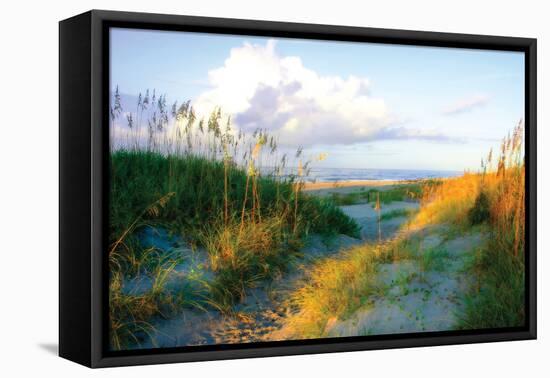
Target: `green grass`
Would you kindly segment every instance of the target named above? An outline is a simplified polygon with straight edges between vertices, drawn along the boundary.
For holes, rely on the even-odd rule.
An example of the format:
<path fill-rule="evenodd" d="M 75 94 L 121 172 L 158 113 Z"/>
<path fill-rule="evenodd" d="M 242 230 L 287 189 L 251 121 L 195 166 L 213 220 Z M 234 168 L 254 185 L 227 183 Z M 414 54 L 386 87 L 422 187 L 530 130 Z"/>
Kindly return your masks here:
<path fill-rule="evenodd" d="M 335 205 L 342 206 L 355 205 L 353 204 L 365 203 L 367 202 L 366 195 L 367 192 L 360 192 L 342 193 L 334 192 L 330 194 L 330 199 Z"/>
<path fill-rule="evenodd" d="M 244 169 L 207 157 L 190 155 L 174 156 L 138 150 L 122 150 L 111 153 L 110 227 L 109 232 L 110 247 L 109 256 L 112 276 L 111 295 L 111 338 L 113 347 L 117 348 L 154 332 L 146 321 L 153 316 L 165 316 L 162 309 L 177 308 L 190 303 L 178 293 L 171 293 L 163 288 L 165 280 L 155 280 L 154 289 L 142 295 L 124 294 L 120 287 L 124 277 L 131 277 L 141 274 L 151 277 L 167 277 L 173 267 L 162 262 L 167 252 L 141 246 L 139 237 L 140 231 L 147 226 L 161 227 L 197 246 L 205 248 L 208 254 L 211 268 L 215 273 L 213 281 L 205 283 L 210 294 L 197 306 L 214 308 L 224 312 L 231 312 L 233 304 L 243 296 L 245 290 L 262 280 L 269 279 L 285 271 L 300 249 L 303 238 L 312 232 L 326 237 L 341 234 L 358 237 L 359 226 L 331 201 L 304 194 L 294 179 L 278 180 L 271 176 L 249 176 Z"/>
<path fill-rule="evenodd" d="M 174 193 L 168 203 L 156 215 L 143 220 L 140 225 L 151 223 L 162 224 L 177 233 L 186 233 L 186 237 L 197 239 L 201 235 L 196 231 L 218 222 L 223 215 L 224 203 L 224 163 L 190 155 L 182 157 L 166 156 L 152 152 L 134 151 L 117 151 L 111 155 L 110 235 L 110 240 L 115 240 L 147 205 L 153 203 L 168 193 Z M 331 202 L 311 196 L 303 195 L 301 191 L 298 200 L 298 209 L 299 225 L 302 231 L 325 234 L 331 232 L 353 236 L 357 236 L 358 226 Z M 260 176 L 257 185 L 261 215 L 266 217 L 281 216 L 285 218 L 283 225 L 292 224 L 292 207 L 295 196 L 292 181 L 278 182 L 271 177 Z M 245 171 L 233 166 L 228 172 L 228 206 L 231 218 L 239 219 L 245 195 L 247 176 Z M 246 205 L 248 209 L 252 207 L 252 199 L 249 194 Z"/>
<path fill-rule="evenodd" d="M 215 280 L 209 284 L 211 299 L 217 309 L 223 312 L 230 312 L 235 300 L 243 297 L 246 288 L 254 286 L 258 281 L 269 279 L 284 272 L 292 260 L 297 256 L 301 243 L 300 238 L 285 229 L 282 218 L 265 218 L 260 222 L 246 222 L 241 230 L 239 223 L 233 223 L 227 226 L 214 227 L 204 238 L 206 248 L 210 256 L 211 267 L 216 273 Z"/>
<path fill-rule="evenodd" d="M 419 257 L 420 266 L 424 272 L 431 271 L 444 271 L 446 267 L 447 261 L 450 255 L 446 249 L 440 246 L 432 248 L 430 248 L 422 251 Z"/>
<path fill-rule="evenodd" d="M 421 248 L 422 238 L 416 235 L 413 235 L 402 238 L 396 239 L 389 243 L 385 245 L 385 253 L 379 255 L 382 263 L 390 263 L 401 260 L 406 260 L 417 257 Z"/>
<path fill-rule="evenodd" d="M 128 345 L 140 345 L 144 338 L 148 338 L 154 341 L 154 335 L 156 331 L 150 321 L 153 316 L 161 316 L 165 317 L 176 312 L 178 308 L 181 308 L 189 304 L 184 292 L 175 293 L 164 290 L 168 276 L 177 264 L 178 260 L 164 260 L 152 273 L 153 281 L 151 289 L 144 293 L 126 293 L 122 289 L 123 276 L 121 272 L 111 272 L 109 296 L 110 339 L 112 348 L 119 349 Z"/>
<path fill-rule="evenodd" d="M 371 296 L 380 290 L 374 279 L 377 265 L 380 259 L 380 255 L 386 253 L 386 249 L 380 249 L 376 246 L 368 244 L 351 248 L 339 258 L 331 258 L 320 260 L 308 273 L 308 278 L 304 286 L 293 293 L 291 300 L 292 306 L 298 310 L 287 318 L 285 322 L 285 338 L 298 339 L 324 337 L 327 325 L 333 320 L 345 318 L 363 306 L 369 306 Z"/>
<path fill-rule="evenodd" d="M 401 209 L 397 209 L 389 211 L 385 213 L 381 214 L 380 219 L 381 221 L 385 221 L 390 219 L 402 217 L 410 217 L 414 215 L 417 211 L 416 209 L 409 209 L 403 208 Z"/>
<path fill-rule="evenodd" d="M 509 253 L 503 253 L 496 248 L 494 238 L 491 238 L 483 248 L 479 250 L 474 260 L 469 266 L 469 270 L 476 275 L 476 282 L 466 297 L 466 309 L 459 323 L 459 328 L 466 329 L 513 327 L 523 326 L 525 321 L 525 269 L 523 260 Z"/>
<path fill-rule="evenodd" d="M 336 192 L 330 193 L 330 198 L 334 204 L 341 206 L 351 205 L 363 203 L 373 203 L 377 201 L 378 195 L 382 204 L 387 204 L 395 201 L 416 200 L 421 199 L 424 189 L 439 184 L 439 181 L 435 180 L 425 180 L 411 183 L 396 184 L 391 188 L 381 190 L 373 188 L 367 190 L 363 190 L 347 193 L 338 193 Z"/>
<path fill-rule="evenodd" d="M 367 202 L 376 202 L 379 195 L 381 204 L 387 204 L 396 201 L 401 201 L 417 199 L 421 197 L 423 189 L 424 184 L 420 183 L 415 183 L 411 184 L 407 184 L 397 185 L 395 187 L 385 190 L 370 189 L 367 193 Z"/>

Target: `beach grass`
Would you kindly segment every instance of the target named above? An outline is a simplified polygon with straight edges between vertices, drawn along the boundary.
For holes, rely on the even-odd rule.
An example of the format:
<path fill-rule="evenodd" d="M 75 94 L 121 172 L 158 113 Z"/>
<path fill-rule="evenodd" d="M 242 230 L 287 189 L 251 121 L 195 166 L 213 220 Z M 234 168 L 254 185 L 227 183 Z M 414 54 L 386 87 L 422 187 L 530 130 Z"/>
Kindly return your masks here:
<path fill-rule="evenodd" d="M 402 208 L 404 209 L 397 209 L 391 210 L 380 215 L 380 221 L 386 221 L 395 218 L 403 217 L 407 217 L 409 218 L 413 216 L 417 213 L 417 209 Z"/>
<path fill-rule="evenodd" d="M 337 257 L 332 257 L 321 260 L 310 270 L 303 286 L 294 292 L 289 301 L 291 305 L 295 310 L 285 321 L 283 329 L 273 335 L 273 339 L 304 339 L 326 337 L 329 325 L 338 320 L 346 319 L 359 309 L 369 306 L 373 296 L 383 296 L 385 292 L 385 287 L 375 280 L 379 265 L 402 260 L 406 260 L 418 255 L 419 244 L 417 238 L 406 239 L 395 239 L 381 243 L 368 243 L 350 248 Z"/>
<path fill-rule="evenodd" d="M 112 149 L 110 156 L 109 237 L 111 346 L 117 349 L 138 338 L 136 334 L 152 334 L 146 320 L 165 316 L 162 310 L 168 304 L 183 303 L 181 298 L 162 288 L 175 264 L 164 265 L 159 262 L 167 252 L 142 245 L 140 235 L 146 227 L 162 228 L 193 246 L 207 250 L 209 267 L 214 273 L 214 280 L 202 284 L 208 287 L 209 295 L 197 304 L 201 308 L 208 307 L 231 313 L 233 304 L 243 296 L 245 290 L 260 281 L 272 278 L 286 270 L 301 246 L 302 240 L 311 233 L 327 236 L 344 234 L 355 237 L 359 236 L 359 226 L 332 202 L 303 192 L 303 179 L 309 163 L 302 158 L 300 148 L 294 156 L 298 167 L 294 175 L 280 176 L 288 160 L 286 154 L 279 157 L 275 139 L 260 130 L 249 136 L 232 130 L 229 121 L 222 126 L 221 110 L 216 109 L 207 121 L 194 122 L 193 110 L 188 103 L 173 113 L 176 124 L 176 132 L 160 128 L 149 129 L 149 136 L 144 140 L 135 119 L 130 122 L 126 142 Z M 153 276 L 155 284 L 148 292 L 136 296 L 123 291 L 124 281 L 137 275 Z M 159 113 L 163 109 L 162 100 L 158 100 Z M 269 171 L 261 166 L 272 167 Z"/>
<path fill-rule="evenodd" d="M 305 339 L 323 337 L 328 323 L 333 319 L 342 319 L 368 303 L 369 298 L 378 290 L 375 280 L 376 264 L 385 258 L 384 256 L 389 250 L 387 246 L 366 244 L 362 246 L 355 247 L 345 252 L 341 258 L 327 258 L 316 264 L 308 273 L 306 284 L 294 292 L 290 300 L 291 306 L 296 309 L 294 313 L 286 319 L 284 329 L 274 337 L 280 339 Z"/>
<path fill-rule="evenodd" d="M 256 177 L 255 195 L 246 194 L 248 177 L 243 169 L 232 167 L 227 174 L 230 183 L 227 196 L 224 195 L 224 162 L 193 156 L 173 157 L 151 152 L 122 150 L 114 152 L 111 156 L 110 239 L 114 243 L 123 236 L 123 241 L 111 250 L 111 270 L 129 276 L 148 273 L 147 265 L 159 259 L 148 259 L 149 251 L 139 245 L 139 231 L 147 226 L 162 227 L 186 239 L 191 243 L 205 248 L 209 256 L 211 269 L 216 273 L 214 281 L 208 284 L 211 295 L 207 302 L 210 306 L 229 313 L 233 304 L 243 296 L 246 288 L 253 286 L 255 282 L 270 278 L 284 271 L 298 250 L 303 237 L 310 233 L 325 235 L 342 234 L 357 236 L 358 226 L 330 201 L 304 194 L 295 200 L 297 193 L 294 181 L 281 182 L 269 177 Z M 136 315 L 139 306 L 130 311 L 113 310 L 112 317 L 115 324 L 122 323 L 117 315 L 125 317 L 132 313 L 131 319 L 145 319 L 150 317 L 152 312 L 158 315 L 157 306 L 143 306 L 144 314 Z M 129 302 L 122 292 L 112 287 L 112 309 L 120 308 L 116 301 Z M 153 304 L 159 295 L 139 297 Z M 142 204 L 154 204 L 164 198 L 163 204 L 144 209 Z M 223 216 L 226 204 L 229 210 L 227 224 Z M 139 320 L 141 330 L 145 320 Z M 162 301 L 170 301 L 167 294 Z M 121 324 L 130 324 L 128 319 Z M 134 323 L 128 328 L 136 328 Z M 252 185 L 248 183 L 251 193 Z M 113 325 L 113 329 L 121 327 Z"/>
<path fill-rule="evenodd" d="M 457 329 L 473 329 L 523 326 L 525 319 L 525 278 L 524 255 L 525 225 L 525 167 L 522 155 L 522 128 L 521 124 L 502 143 L 500 154 L 494 158 L 492 151 L 482 164 L 480 173 L 466 173 L 459 177 L 439 181 L 423 188 L 420 199 L 421 207 L 406 226 L 411 230 L 422 230 L 429 226 L 447 225 L 447 233 L 464 234 L 483 228 L 488 234 L 487 240 L 479 247 L 473 258 L 464 268 L 475 281 L 466 294 L 464 312 L 458 316 Z M 415 232 L 407 232 L 396 239 L 380 243 L 371 243 L 351 248 L 342 256 L 322 260 L 311 270 L 304 286 L 294 293 L 291 300 L 295 310 L 279 333 L 275 333 L 274 338 L 309 338 L 326 337 L 329 325 L 348 318 L 352 312 L 369 306 L 369 298 L 381 294 L 375 280 L 380 264 L 392 263 L 402 260 L 416 260 L 423 271 L 444 272 L 450 253 L 442 246 L 423 248 Z M 389 198 L 403 198 L 392 193 Z"/>
<path fill-rule="evenodd" d="M 383 204 L 388 204 L 395 201 L 416 201 L 420 199 L 425 188 L 430 188 L 439 184 L 440 180 L 434 179 L 425 180 L 407 181 L 391 184 L 387 188 L 381 189 L 365 186 L 356 191 L 345 193 L 341 193 L 336 191 L 330 192 L 329 197 L 335 205 L 342 206 L 352 205 L 366 203 L 374 203 L 378 200 Z"/>
<path fill-rule="evenodd" d="M 478 276 L 478 282 L 468 294 L 465 313 L 461 318 L 459 327 L 465 329 L 523 326 L 525 319 L 525 267 L 524 263 L 525 231 L 525 163 L 523 157 L 523 130 L 521 122 L 509 136 L 503 140 L 498 155 L 490 151 L 487 157 L 483 159 L 481 172 L 476 174 L 469 173 L 459 178 L 446 180 L 443 184 L 426 193 L 423 199 L 424 205 L 416 218 L 417 225 L 429 223 L 434 224 L 445 222 L 454 225 L 460 230 L 466 230 L 482 223 L 488 227 L 490 235 L 487 241 L 479 251 L 471 268 Z"/>

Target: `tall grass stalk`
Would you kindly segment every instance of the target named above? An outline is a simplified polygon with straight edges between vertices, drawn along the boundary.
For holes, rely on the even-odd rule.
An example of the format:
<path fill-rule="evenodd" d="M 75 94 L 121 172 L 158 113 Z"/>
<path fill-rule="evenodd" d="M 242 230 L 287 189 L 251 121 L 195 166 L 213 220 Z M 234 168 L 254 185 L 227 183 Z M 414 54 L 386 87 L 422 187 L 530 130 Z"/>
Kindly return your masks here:
<path fill-rule="evenodd" d="M 375 208 L 374 208 L 377 213 L 378 217 L 378 240 L 380 244 L 382 239 L 381 230 L 381 206 L 379 193 L 377 193 L 377 198 L 375 206 Z"/>

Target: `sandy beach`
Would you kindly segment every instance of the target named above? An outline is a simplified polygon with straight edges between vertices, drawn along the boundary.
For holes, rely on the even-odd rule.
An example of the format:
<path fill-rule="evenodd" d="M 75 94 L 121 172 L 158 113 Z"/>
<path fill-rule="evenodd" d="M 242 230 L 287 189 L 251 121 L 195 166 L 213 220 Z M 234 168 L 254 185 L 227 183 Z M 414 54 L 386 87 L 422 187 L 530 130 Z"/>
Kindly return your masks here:
<path fill-rule="evenodd" d="M 372 189 L 383 190 L 388 190 L 400 185 L 413 183 L 410 181 L 380 180 L 363 180 L 361 181 L 350 181 L 328 182 L 305 183 L 303 189 L 303 190 L 312 194 L 321 195 L 325 195 L 331 193 L 336 193 L 345 194 Z"/>

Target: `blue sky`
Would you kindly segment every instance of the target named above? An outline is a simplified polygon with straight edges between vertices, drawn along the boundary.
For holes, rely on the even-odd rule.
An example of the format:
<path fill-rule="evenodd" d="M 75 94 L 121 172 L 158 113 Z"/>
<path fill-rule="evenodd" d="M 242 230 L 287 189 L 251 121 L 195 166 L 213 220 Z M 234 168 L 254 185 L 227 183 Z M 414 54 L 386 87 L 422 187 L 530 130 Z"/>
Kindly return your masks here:
<path fill-rule="evenodd" d="M 190 100 L 205 113 L 214 105 L 220 105 L 245 132 L 260 126 L 280 135 L 282 143 L 292 147 L 302 145 L 312 154 L 328 151 L 329 157 L 323 164 L 330 167 L 427 169 L 446 170 L 478 169 L 481 158 L 507 134 L 524 115 L 524 58 L 522 53 L 305 40 L 259 38 L 255 37 L 122 29 L 112 29 L 111 34 L 111 87 L 118 85 L 121 92 L 128 95 L 136 95 L 148 88 L 167 95 L 169 102 Z"/>

